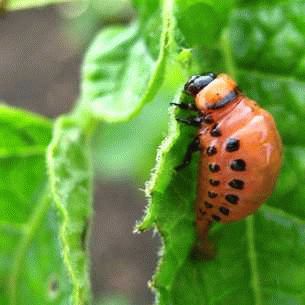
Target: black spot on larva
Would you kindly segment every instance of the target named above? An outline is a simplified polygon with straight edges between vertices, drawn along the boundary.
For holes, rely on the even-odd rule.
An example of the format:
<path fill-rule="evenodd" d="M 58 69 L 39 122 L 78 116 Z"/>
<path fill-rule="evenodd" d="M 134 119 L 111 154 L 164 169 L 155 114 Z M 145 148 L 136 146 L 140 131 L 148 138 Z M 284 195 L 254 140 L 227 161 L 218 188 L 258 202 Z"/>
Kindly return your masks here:
<path fill-rule="evenodd" d="M 204 204 L 206 208 L 211 208 L 214 206 L 212 204 L 206 201 L 205 200 Z"/>
<path fill-rule="evenodd" d="M 242 180 L 236 179 L 231 180 L 228 184 L 231 186 L 231 187 L 236 189 L 240 189 L 240 190 L 244 188 L 244 182 Z"/>
<path fill-rule="evenodd" d="M 230 210 L 228 208 L 224 207 L 221 206 L 219 209 L 220 212 L 225 215 L 229 215 Z"/>
<path fill-rule="evenodd" d="M 234 138 L 230 138 L 227 142 L 226 147 L 226 151 L 229 152 L 237 151 L 238 150 L 240 146 L 240 142 L 239 140 Z"/>
<path fill-rule="evenodd" d="M 208 191 L 208 196 L 209 198 L 213 198 L 217 197 L 218 194 L 214 192 Z"/>
<path fill-rule="evenodd" d="M 199 211 L 202 216 L 203 216 L 207 213 L 205 211 L 200 208 L 199 207 Z"/>
<path fill-rule="evenodd" d="M 220 181 L 218 180 L 209 179 L 209 181 L 210 185 L 214 186 L 218 186 L 220 183 Z"/>
<path fill-rule="evenodd" d="M 220 221 L 221 219 L 218 215 L 214 215 L 213 213 L 212 218 L 216 221 Z"/>
<path fill-rule="evenodd" d="M 208 164 L 210 165 L 208 166 L 210 171 L 213 172 L 218 172 L 220 170 L 220 166 L 219 165 L 215 163 L 210 163 L 212 164 Z"/>
<path fill-rule="evenodd" d="M 225 196 L 225 198 L 229 203 L 233 204 L 237 204 L 239 200 L 239 197 L 237 195 L 231 194 L 229 194 Z"/>
<path fill-rule="evenodd" d="M 206 149 L 208 150 L 206 151 L 208 156 L 211 156 L 216 154 L 217 152 L 217 150 L 215 146 L 210 146 Z"/>
<path fill-rule="evenodd" d="M 246 167 L 246 162 L 242 159 L 237 159 L 232 161 L 230 166 L 232 170 L 237 171 L 245 171 Z"/>
<path fill-rule="evenodd" d="M 220 130 L 218 124 L 215 124 L 212 128 L 210 132 L 210 135 L 214 137 L 220 137 L 222 135 Z"/>

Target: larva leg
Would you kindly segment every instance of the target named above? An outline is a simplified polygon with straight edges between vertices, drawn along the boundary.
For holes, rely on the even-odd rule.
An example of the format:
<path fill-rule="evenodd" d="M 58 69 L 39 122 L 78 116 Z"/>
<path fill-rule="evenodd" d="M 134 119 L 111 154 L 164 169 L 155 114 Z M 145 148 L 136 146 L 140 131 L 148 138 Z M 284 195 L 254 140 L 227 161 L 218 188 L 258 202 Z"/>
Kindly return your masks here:
<path fill-rule="evenodd" d="M 175 168 L 176 170 L 180 170 L 188 165 L 191 161 L 193 153 L 194 153 L 200 150 L 200 142 L 198 137 L 195 137 L 191 143 L 190 143 L 188 147 L 182 163 Z"/>
<path fill-rule="evenodd" d="M 199 127 L 201 125 L 204 120 L 205 119 L 201 116 L 199 116 L 197 117 L 181 118 L 176 118 L 177 121 L 185 124 L 191 126 Z"/>
<path fill-rule="evenodd" d="M 188 103 L 170 103 L 170 105 L 173 105 L 181 109 L 185 110 L 196 111 L 196 112 L 199 111 L 195 105 L 196 104 Z"/>

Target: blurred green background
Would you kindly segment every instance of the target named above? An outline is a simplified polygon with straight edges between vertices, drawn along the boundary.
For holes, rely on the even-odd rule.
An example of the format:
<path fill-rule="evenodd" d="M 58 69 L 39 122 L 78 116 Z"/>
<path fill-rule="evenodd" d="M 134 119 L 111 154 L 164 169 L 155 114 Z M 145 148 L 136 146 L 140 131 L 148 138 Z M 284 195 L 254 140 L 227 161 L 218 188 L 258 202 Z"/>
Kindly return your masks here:
<path fill-rule="evenodd" d="M 167 121 L 168 95 L 173 93 L 178 81 L 172 73 L 172 79 L 167 79 L 155 102 L 146 106 L 140 115 L 126 124 L 109 125 L 105 124 L 100 126 L 94 140 L 94 162 L 96 170 L 95 197 L 95 212 L 90 250 L 92 258 L 91 274 L 94 293 L 99 305 L 110 305 L 147 304 L 152 303 L 153 297 L 146 285 L 154 270 L 159 246 L 158 237 L 152 237 L 151 233 L 135 236 L 132 231 L 136 220 L 142 217 L 145 201 L 144 194 L 141 190 L 154 162 L 156 148 L 167 130 Z M 129 0 L 127 0 L 95 1 L 83 1 L 76 4 L 19 11 L 0 16 L 0 99 L 11 105 L 16 106 L 54 118 L 60 114 L 67 112 L 71 109 L 79 94 L 79 86 L 80 68 L 86 48 L 94 36 L 101 28 L 110 24 L 129 22 L 135 15 Z"/>

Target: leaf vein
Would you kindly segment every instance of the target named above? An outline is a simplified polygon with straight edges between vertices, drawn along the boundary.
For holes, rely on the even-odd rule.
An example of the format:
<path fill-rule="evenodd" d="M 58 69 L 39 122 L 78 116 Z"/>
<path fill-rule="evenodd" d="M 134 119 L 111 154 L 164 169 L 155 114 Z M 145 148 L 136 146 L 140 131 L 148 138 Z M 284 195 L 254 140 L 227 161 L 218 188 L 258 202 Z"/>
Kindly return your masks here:
<path fill-rule="evenodd" d="M 262 305 L 262 299 L 260 283 L 258 271 L 257 259 L 255 246 L 254 225 L 254 218 L 253 216 L 249 216 L 246 220 L 246 234 L 247 238 L 248 256 L 250 267 L 251 272 L 250 273 L 250 284 L 252 288 L 254 296 L 254 301 L 255 305 Z"/>
<path fill-rule="evenodd" d="M 8 278 L 9 304 L 12 305 L 17 305 L 17 284 L 21 269 L 22 263 L 25 257 L 27 250 L 33 239 L 37 230 L 41 223 L 50 205 L 51 200 L 46 196 L 45 196 L 36 207 L 27 225 L 27 229 L 24 235 L 22 235 L 16 247 L 16 250 L 14 256 L 14 262 L 12 267 L 12 271 L 10 277 Z"/>

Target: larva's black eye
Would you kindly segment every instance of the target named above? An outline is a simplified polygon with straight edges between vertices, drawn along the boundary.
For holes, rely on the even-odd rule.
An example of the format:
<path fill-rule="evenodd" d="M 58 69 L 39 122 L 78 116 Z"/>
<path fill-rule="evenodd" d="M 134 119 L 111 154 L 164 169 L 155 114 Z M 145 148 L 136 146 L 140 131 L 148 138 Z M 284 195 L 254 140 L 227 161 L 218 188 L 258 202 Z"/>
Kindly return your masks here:
<path fill-rule="evenodd" d="M 213 73 L 206 73 L 208 74 L 200 75 L 195 75 L 190 78 L 187 82 L 184 87 L 184 91 L 189 94 L 193 96 L 196 96 L 198 93 L 200 91 L 205 87 L 217 77 L 217 75 Z"/>

